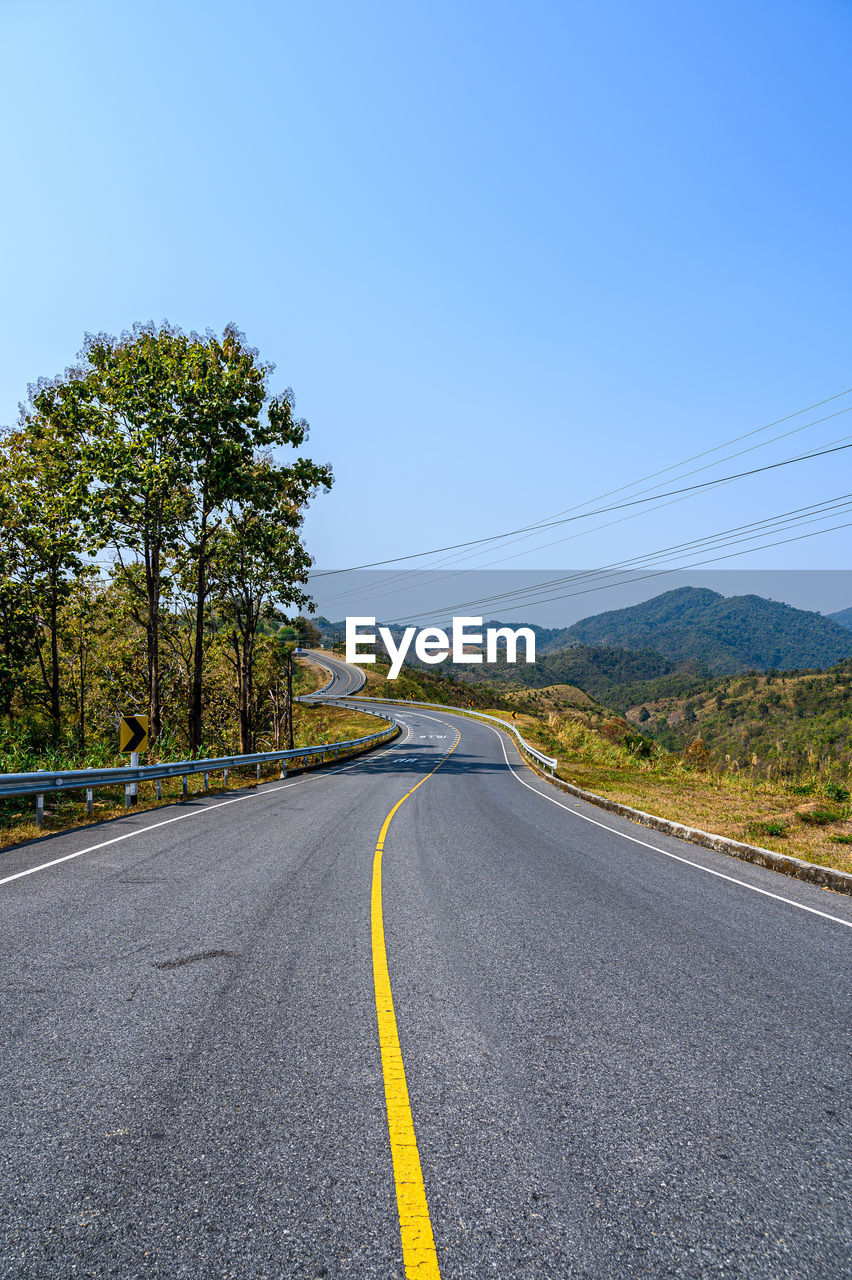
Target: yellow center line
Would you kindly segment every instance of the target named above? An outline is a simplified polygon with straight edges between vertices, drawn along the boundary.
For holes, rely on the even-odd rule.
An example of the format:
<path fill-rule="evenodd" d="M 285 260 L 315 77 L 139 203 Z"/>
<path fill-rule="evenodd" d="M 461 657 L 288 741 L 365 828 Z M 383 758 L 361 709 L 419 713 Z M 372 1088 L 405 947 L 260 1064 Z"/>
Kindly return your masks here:
<path fill-rule="evenodd" d="M 394 806 L 384 821 L 374 853 L 371 908 L 372 947 L 375 994 L 389 1133 L 393 1164 L 405 1273 L 408 1280 L 441 1280 L 418 1151 L 392 996 L 383 923 L 382 896 L 382 857 L 384 844 L 391 821 L 406 799 L 438 770 L 460 743 L 458 731 L 457 740 L 432 771 L 411 788 Z"/>

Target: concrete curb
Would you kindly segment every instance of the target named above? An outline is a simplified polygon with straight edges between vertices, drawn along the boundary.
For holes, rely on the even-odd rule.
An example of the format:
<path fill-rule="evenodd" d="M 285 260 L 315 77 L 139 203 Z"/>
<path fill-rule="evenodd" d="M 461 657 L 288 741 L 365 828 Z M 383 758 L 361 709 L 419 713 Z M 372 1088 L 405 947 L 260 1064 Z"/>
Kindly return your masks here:
<path fill-rule="evenodd" d="M 852 895 L 852 874 L 808 862 L 790 855 L 783 854 L 694 828 L 636 809 L 582 789 L 561 779 L 551 777 L 536 769 L 536 773 L 551 785 L 605 810 L 662 833 L 817 885 L 843 894 Z"/>

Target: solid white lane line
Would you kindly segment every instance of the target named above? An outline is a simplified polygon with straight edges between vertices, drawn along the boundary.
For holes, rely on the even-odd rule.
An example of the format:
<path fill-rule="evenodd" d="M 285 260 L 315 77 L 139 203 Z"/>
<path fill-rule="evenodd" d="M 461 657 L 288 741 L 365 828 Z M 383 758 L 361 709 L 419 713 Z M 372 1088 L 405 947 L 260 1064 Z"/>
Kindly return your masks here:
<path fill-rule="evenodd" d="M 507 767 L 518 782 L 540 797 L 556 805 L 574 816 L 617 836 L 710 875 L 809 913 L 840 924 L 848 928 L 852 928 L 852 922 L 842 918 L 803 904 L 784 896 L 758 887 L 740 879 L 707 867 L 694 861 L 661 848 L 639 838 L 614 828 L 589 816 L 545 793 L 520 778 L 508 760 L 503 737 L 499 730 L 490 725 L 486 725 L 499 739 Z"/>
<path fill-rule="evenodd" d="M 13 874 L 0 879 L 0 885 L 25 877 L 93 852 L 185 819 L 202 815 L 209 811 L 290 788 L 316 779 L 312 772 L 292 782 L 271 786 L 267 784 L 262 791 L 252 791 L 247 794 L 227 800 L 205 805 L 199 809 L 195 809 L 121 835 Z M 343 773 L 343 769 L 326 771 L 331 774 Z M 388 754 L 383 751 L 380 755 Z"/>
<path fill-rule="evenodd" d="M 523 780 L 509 762 L 502 733 L 492 725 L 483 725 L 498 737 L 507 767 L 516 781 L 543 799 L 556 805 L 568 813 L 617 836 L 712 876 L 729 882 L 764 896 L 852 929 L 852 921 L 806 905 L 784 896 L 756 886 L 738 878 L 707 867 L 695 861 L 661 848 L 591 817 L 547 794 Z M 434 716 L 425 716 L 440 723 L 448 724 Z M 458 731 L 456 725 L 446 725 Z"/>
<path fill-rule="evenodd" d="M 290 783 L 285 783 L 278 786 L 266 786 L 262 792 L 256 791 L 224 801 L 216 802 L 130 832 L 126 833 L 75 852 L 0 879 L 1 885 L 35 873 L 134 837 L 188 818 L 200 816 L 212 810 L 238 803 L 277 791 L 299 785 L 309 779 L 303 778 Z"/>

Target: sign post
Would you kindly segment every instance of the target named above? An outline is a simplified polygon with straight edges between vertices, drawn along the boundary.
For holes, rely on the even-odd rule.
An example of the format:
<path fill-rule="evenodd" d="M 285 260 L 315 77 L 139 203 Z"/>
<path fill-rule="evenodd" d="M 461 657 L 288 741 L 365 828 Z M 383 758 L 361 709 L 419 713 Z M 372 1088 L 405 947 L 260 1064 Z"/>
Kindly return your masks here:
<path fill-rule="evenodd" d="M 120 725 L 120 751 L 123 753 L 130 752 L 130 768 L 138 768 L 141 754 L 147 751 L 149 719 L 147 715 L 126 715 L 121 718 Z M 135 805 L 138 799 L 138 783 L 134 780 L 127 785 L 126 792 L 126 804 Z"/>

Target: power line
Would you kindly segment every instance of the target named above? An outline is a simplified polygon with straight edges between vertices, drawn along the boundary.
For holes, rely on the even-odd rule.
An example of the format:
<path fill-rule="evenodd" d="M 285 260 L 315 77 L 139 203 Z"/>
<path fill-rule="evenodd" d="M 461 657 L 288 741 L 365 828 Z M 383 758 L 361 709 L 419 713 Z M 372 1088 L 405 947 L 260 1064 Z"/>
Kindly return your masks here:
<path fill-rule="evenodd" d="M 699 461 L 713 453 L 717 453 L 722 449 L 727 448 L 729 444 L 736 444 L 752 436 L 789 421 L 795 417 L 801 417 L 802 413 L 810 412 L 811 408 L 818 408 L 817 404 L 813 404 L 804 410 L 799 410 L 784 417 L 747 433 L 725 443 L 716 445 L 713 449 L 708 449 L 703 453 L 698 453 L 692 457 L 664 468 L 629 484 L 622 485 L 617 489 L 611 489 L 599 498 L 591 498 L 582 503 L 578 503 L 577 506 L 565 508 L 565 511 L 556 513 L 556 516 L 563 516 L 604 498 L 627 489 L 634 489 L 644 481 L 651 479 L 668 471 L 677 471 L 691 462 Z M 701 471 L 706 471 L 712 467 L 719 466 L 733 458 L 742 457 L 747 453 L 752 453 L 759 449 L 764 449 L 792 435 L 796 435 L 829 421 L 846 413 L 852 412 L 852 407 L 848 407 L 818 418 L 802 426 L 798 426 L 791 431 L 784 431 L 778 435 L 770 436 L 769 440 L 763 440 L 758 444 L 753 444 L 746 449 L 741 449 L 736 453 L 730 453 L 722 458 L 716 458 L 715 462 L 710 462 L 701 467 L 696 467 L 691 471 L 682 472 L 677 479 L 686 479 L 687 476 L 696 475 Z M 576 534 L 568 535 L 568 538 L 558 539 L 522 550 L 509 557 L 497 557 L 491 561 L 482 564 L 481 568 L 486 568 L 494 564 L 504 563 L 509 559 L 515 559 L 521 556 L 528 556 L 532 550 L 543 550 L 586 535 L 587 530 Z M 475 559 L 487 553 L 484 548 L 477 548 L 462 554 L 453 553 L 440 559 L 425 568 L 439 568 L 445 564 L 458 564 Z M 528 530 L 516 536 L 506 534 L 498 536 L 494 541 L 503 541 L 503 549 L 518 542 L 531 540 L 541 530 L 542 522 L 538 521 L 535 525 L 528 526 Z M 383 582 L 383 588 L 397 582 L 406 582 L 418 573 L 422 572 L 421 568 L 409 568 L 393 574 Z M 329 604 L 346 599 L 350 596 L 358 594 L 359 588 L 350 589 L 326 599 Z M 820 401 L 820 404 L 826 404 L 848 395 L 850 388 L 844 392 L 839 392 L 825 401 Z M 651 493 L 660 488 L 659 483 L 647 489 L 640 489 L 640 493 Z M 382 592 L 383 596 L 392 595 L 403 588 L 398 588 Z M 660 507 L 671 505 L 661 502 L 659 507 L 652 507 L 650 511 L 659 511 Z M 598 529 L 604 529 L 610 525 L 600 525 Z M 549 516 L 545 520 L 554 520 L 555 516 Z M 445 578 L 454 577 L 453 573 L 449 573 Z M 618 521 L 610 521 L 610 524 L 618 524 Z M 832 444 L 838 444 L 837 440 L 833 440 Z M 636 516 L 628 516 L 628 521 Z M 637 515 L 643 515 L 642 511 Z M 662 497 L 658 493 L 657 497 Z M 344 570 L 339 572 L 349 572 Z M 591 516 L 592 512 L 587 513 Z"/>
<path fill-rule="evenodd" d="M 828 455 L 852 448 L 852 444 L 845 443 L 799 455 L 730 475 L 650 496 L 639 497 L 584 513 L 539 523 L 536 527 L 540 529 L 553 528 L 582 519 L 632 507 L 660 499 L 712 488 L 729 482 L 774 470 L 801 462 Z M 531 526 L 525 526 L 504 533 L 405 556 L 401 556 L 355 566 L 342 570 L 323 571 L 313 574 L 311 578 L 322 578 L 346 572 L 371 568 L 486 543 L 528 531 Z"/>
<path fill-rule="evenodd" d="M 529 586 L 452 605 L 452 612 L 483 607 L 535 605 L 566 597 L 561 595 L 541 597 L 543 593 L 567 584 L 606 578 L 666 560 L 707 550 L 752 542 L 758 538 L 796 526 L 835 516 L 852 505 L 852 492 L 840 496 L 706 536 L 618 561 L 606 566 L 564 575 Z M 740 554 L 780 544 L 770 543 L 735 553 Z M 451 612 L 451 607 L 429 611 L 429 616 Z M 424 610 L 410 619 L 428 616 Z M 629 581 L 642 580 L 631 577 Z"/>
<path fill-rule="evenodd" d="M 686 500 L 691 494 L 686 493 L 666 501 L 659 501 L 656 506 L 650 507 L 643 511 L 634 513 L 589 529 L 581 530 L 572 534 L 541 544 L 533 548 L 526 548 L 509 556 L 498 556 L 476 567 L 481 570 L 529 554 L 534 550 L 544 550 L 578 538 L 587 536 L 591 533 L 631 520 L 638 518 L 650 511 L 660 510 L 666 507 Z M 852 407 L 850 407 L 798 427 L 743 450 L 720 459 L 715 462 L 685 473 L 677 478 L 685 478 L 689 475 L 694 474 L 713 466 L 719 465 L 723 462 L 767 446 L 791 435 L 796 434 L 846 413 L 852 412 Z M 382 591 L 373 594 L 373 599 L 384 599 L 397 594 L 405 588 L 412 578 L 416 577 L 425 570 L 419 568 L 405 570 L 391 575 L 382 582 Z M 474 560 L 486 553 L 480 548 L 462 555 L 456 554 L 449 555 L 438 561 L 432 566 L 425 566 L 426 569 L 439 567 L 443 565 L 460 564 L 466 561 Z M 356 587 L 344 591 L 326 599 L 325 606 L 360 594 L 362 588 Z M 504 543 L 504 547 L 522 541 L 526 541 L 540 531 L 537 525 L 533 530 L 519 537 L 515 537 Z M 463 574 L 466 570 L 458 569 L 431 581 L 430 586 L 435 586 L 437 582 L 448 581 Z M 681 463 L 667 470 L 674 470 L 687 463 Z M 832 446 L 849 437 L 843 437 L 840 441 L 836 440 L 831 442 Z M 716 450 L 706 451 L 713 452 L 726 446 L 718 446 Z M 660 499 L 666 496 L 657 494 L 656 498 Z M 759 432 L 769 428 L 759 428 Z M 696 457 L 702 457 L 707 455 L 703 454 Z M 749 435 L 757 434 L 752 431 Z M 659 488 L 658 485 L 651 488 Z M 622 486 L 628 488 L 633 486 Z M 789 415 L 793 417 L 798 415 Z"/>

